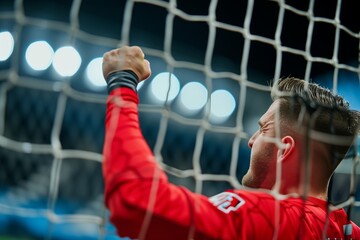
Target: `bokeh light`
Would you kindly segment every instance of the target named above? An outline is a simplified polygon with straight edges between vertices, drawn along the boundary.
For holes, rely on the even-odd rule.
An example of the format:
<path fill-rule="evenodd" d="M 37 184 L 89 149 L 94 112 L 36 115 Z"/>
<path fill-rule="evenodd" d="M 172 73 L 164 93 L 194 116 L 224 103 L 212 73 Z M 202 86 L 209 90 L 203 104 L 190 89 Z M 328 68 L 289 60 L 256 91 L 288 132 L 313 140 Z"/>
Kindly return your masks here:
<path fill-rule="evenodd" d="M 79 53 L 78 53 L 76 49 L 70 46 L 67 46 L 60 48 L 55 52 L 53 61 L 53 65 L 57 73 L 63 77 L 72 76 L 77 72 L 80 67 L 81 63 L 81 57 Z"/>
<path fill-rule="evenodd" d="M 175 98 L 178 94 L 180 90 L 180 84 L 178 79 L 174 74 L 167 72 L 162 72 L 155 76 L 153 80 L 151 82 L 151 87 L 150 87 L 152 95 L 154 96 L 154 100 L 159 103 L 164 103 L 165 101 L 170 102 L 175 99 Z"/>
<path fill-rule="evenodd" d="M 220 123 L 226 120 L 233 112 L 236 106 L 236 102 L 234 98 L 231 93 L 226 90 L 215 90 L 211 95 L 211 108 L 210 117 L 211 121 L 216 123 Z"/>
<path fill-rule="evenodd" d="M 102 69 L 102 65 L 103 59 L 100 57 L 93 59 L 88 65 L 86 69 L 86 78 L 91 87 L 102 88 L 106 86 L 106 82 L 103 76 Z"/>
<path fill-rule="evenodd" d="M 32 69 L 39 71 L 47 69 L 51 64 L 53 59 L 54 53 L 54 52 L 51 46 L 45 41 L 38 41 L 31 43 L 28 47 L 25 56 L 27 62 Z"/>
<path fill-rule="evenodd" d="M 7 31 L 3 31 L 5 32 L 0 32 L 0 61 L 5 61 L 10 57 L 13 52 L 14 46 L 14 39 L 11 33 Z"/>
<path fill-rule="evenodd" d="M 205 86 L 202 84 L 198 82 L 189 82 L 181 89 L 179 97 L 181 105 L 184 111 L 189 114 L 198 112 L 200 110 L 204 107 L 207 101 L 208 96 L 208 92 Z"/>

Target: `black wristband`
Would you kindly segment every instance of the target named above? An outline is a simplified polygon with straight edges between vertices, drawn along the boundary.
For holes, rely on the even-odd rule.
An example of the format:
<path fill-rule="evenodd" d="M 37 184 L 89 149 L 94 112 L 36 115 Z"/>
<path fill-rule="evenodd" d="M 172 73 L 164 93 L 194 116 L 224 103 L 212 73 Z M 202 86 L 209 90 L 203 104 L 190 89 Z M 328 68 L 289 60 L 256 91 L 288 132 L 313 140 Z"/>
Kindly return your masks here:
<path fill-rule="evenodd" d="M 108 75 L 107 79 L 106 79 L 108 91 L 109 93 L 113 90 L 120 87 L 126 87 L 131 89 L 135 91 L 136 92 L 137 91 L 138 79 L 137 75 L 132 71 L 130 70 L 123 70 L 115 72 L 114 72 Z"/>

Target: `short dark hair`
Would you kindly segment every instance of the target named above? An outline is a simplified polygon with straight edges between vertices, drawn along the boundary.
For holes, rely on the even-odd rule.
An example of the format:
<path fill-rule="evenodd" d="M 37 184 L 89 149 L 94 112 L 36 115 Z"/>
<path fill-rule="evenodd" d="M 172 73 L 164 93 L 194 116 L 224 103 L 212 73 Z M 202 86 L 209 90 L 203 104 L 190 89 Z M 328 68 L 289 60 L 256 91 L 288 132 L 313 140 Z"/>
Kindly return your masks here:
<path fill-rule="evenodd" d="M 350 104 L 341 96 L 333 94 L 330 90 L 320 86 L 315 83 L 306 82 L 305 80 L 292 77 L 288 77 L 279 80 L 273 85 L 271 94 L 273 99 L 281 99 L 280 104 L 280 116 L 292 122 L 302 126 L 311 127 L 311 129 L 321 133 L 331 134 L 333 136 L 349 137 L 350 141 L 341 141 L 326 143 L 336 160 L 341 160 L 345 156 L 352 144 L 354 138 L 359 132 L 360 111 L 350 110 Z M 307 115 L 307 121 L 304 115 Z"/>

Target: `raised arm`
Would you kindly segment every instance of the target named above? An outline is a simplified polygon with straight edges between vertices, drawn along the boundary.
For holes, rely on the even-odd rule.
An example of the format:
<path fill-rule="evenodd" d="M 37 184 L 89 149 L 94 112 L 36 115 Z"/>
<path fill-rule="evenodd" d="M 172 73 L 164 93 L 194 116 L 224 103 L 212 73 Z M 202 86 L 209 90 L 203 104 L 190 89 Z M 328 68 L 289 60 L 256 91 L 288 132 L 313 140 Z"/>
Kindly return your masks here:
<path fill-rule="evenodd" d="M 139 127 L 137 106 L 138 102 L 136 87 L 137 82 L 148 78 L 151 72 L 149 64 L 140 48 L 136 47 L 125 47 L 104 54 L 103 67 L 104 76 L 107 80 L 110 93 L 107 103 L 106 122 L 106 131 L 105 142 L 103 151 L 104 155 L 103 172 L 105 183 L 105 202 L 111 213 L 111 221 L 116 227 L 120 236 L 126 236 L 139 239 L 235 239 L 235 231 L 231 218 L 231 214 L 224 214 L 217 208 L 204 196 L 192 193 L 186 189 L 169 183 L 165 174 L 158 164 L 143 137 Z"/>

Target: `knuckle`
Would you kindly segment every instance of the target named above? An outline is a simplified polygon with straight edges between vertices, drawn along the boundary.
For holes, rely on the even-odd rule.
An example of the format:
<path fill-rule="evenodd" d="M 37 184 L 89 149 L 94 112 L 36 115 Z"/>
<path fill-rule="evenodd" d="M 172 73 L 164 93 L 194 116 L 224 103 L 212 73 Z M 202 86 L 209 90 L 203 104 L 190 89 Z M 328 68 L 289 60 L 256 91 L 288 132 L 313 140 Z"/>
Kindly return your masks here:
<path fill-rule="evenodd" d="M 141 48 L 138 46 L 133 46 L 132 49 L 133 53 L 137 56 L 141 56 L 143 54 Z"/>
<path fill-rule="evenodd" d="M 106 52 L 103 54 L 103 58 L 106 59 L 109 57 L 110 53 L 111 52 Z"/>
<path fill-rule="evenodd" d="M 139 46 L 134 46 L 131 48 L 135 51 L 141 51 L 141 50 Z"/>
<path fill-rule="evenodd" d="M 115 54 L 118 55 L 120 55 L 124 49 L 123 48 L 119 48 L 115 50 L 113 50 L 114 55 Z"/>

